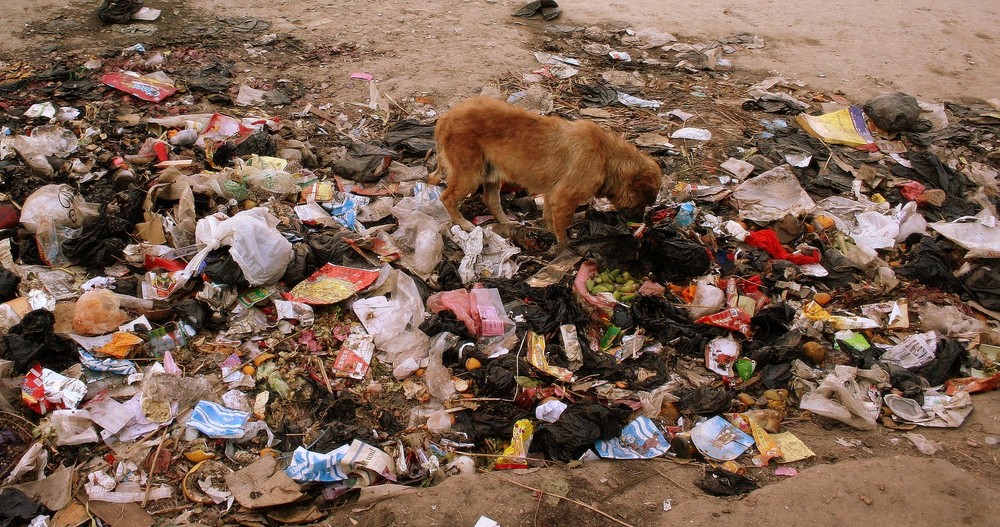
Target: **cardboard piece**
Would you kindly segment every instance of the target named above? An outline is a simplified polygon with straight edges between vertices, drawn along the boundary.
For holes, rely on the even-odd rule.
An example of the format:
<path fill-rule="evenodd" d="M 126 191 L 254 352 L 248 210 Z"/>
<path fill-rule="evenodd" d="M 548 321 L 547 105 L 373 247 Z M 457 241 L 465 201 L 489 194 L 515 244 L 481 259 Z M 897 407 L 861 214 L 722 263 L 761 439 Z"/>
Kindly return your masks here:
<path fill-rule="evenodd" d="M 93 515 L 97 516 L 105 523 L 111 527 L 152 527 L 155 523 L 155 519 L 138 503 L 117 503 L 98 501 L 89 501 L 85 492 L 77 494 L 77 499 L 81 500 Z"/>
<path fill-rule="evenodd" d="M 34 501 L 42 504 L 50 510 L 58 511 L 69 505 L 72 495 L 72 484 L 74 467 L 61 466 L 50 475 L 43 479 L 13 486 L 23 492 Z"/>
<path fill-rule="evenodd" d="M 90 518 L 87 508 L 78 501 L 72 500 L 69 504 L 58 510 L 52 518 L 49 524 L 50 527 L 77 527 L 87 522 Z"/>
<path fill-rule="evenodd" d="M 276 460 L 269 456 L 264 456 L 242 470 L 227 475 L 225 479 L 229 489 L 242 506 L 252 509 L 287 504 L 301 499 L 304 495 L 300 490 L 300 485 L 290 478 L 278 465 Z"/>

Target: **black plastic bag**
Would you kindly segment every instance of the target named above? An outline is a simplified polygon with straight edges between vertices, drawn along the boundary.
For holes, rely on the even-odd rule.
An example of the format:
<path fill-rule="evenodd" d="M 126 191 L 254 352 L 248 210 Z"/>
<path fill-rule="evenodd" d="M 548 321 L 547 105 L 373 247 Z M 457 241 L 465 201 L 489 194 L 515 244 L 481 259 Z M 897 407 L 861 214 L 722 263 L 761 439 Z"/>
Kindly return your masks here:
<path fill-rule="evenodd" d="M 780 339 L 788 339 L 787 332 L 797 312 L 790 306 L 782 301 L 768 306 L 756 313 L 751 319 L 751 327 L 755 340 L 769 343 L 773 343 Z"/>
<path fill-rule="evenodd" d="M 312 247 L 305 242 L 293 243 L 293 254 L 292 259 L 287 266 L 281 281 L 289 285 L 298 284 L 314 273 L 318 267 Z"/>
<path fill-rule="evenodd" d="M 993 268 L 988 266 L 984 266 L 975 269 L 962 279 L 962 283 L 972 298 L 988 309 L 993 310 L 1000 310 L 1000 272 Z"/>
<path fill-rule="evenodd" d="M 682 413 L 689 414 L 716 414 L 725 412 L 730 409 L 732 402 L 732 398 L 728 390 L 723 387 L 712 387 L 707 385 L 703 385 L 683 395 L 678 403 L 678 407 Z"/>
<path fill-rule="evenodd" d="M 930 386 L 938 386 L 944 384 L 947 380 L 959 376 L 963 358 L 966 354 L 965 348 L 960 342 L 950 339 L 942 339 L 939 344 L 935 358 L 929 363 L 916 370 L 916 373 L 925 378 Z"/>
<path fill-rule="evenodd" d="M 919 122 L 921 111 L 919 103 L 915 98 L 904 93 L 898 92 L 894 93 L 886 93 L 878 95 L 864 103 L 863 108 L 865 113 L 877 127 L 890 133 L 904 132 L 913 130 Z"/>
<path fill-rule="evenodd" d="M 798 330 L 793 330 L 787 332 L 780 337 L 767 344 L 756 337 L 756 332 L 754 339 L 743 343 L 743 355 L 756 361 L 759 369 L 766 365 L 788 363 L 798 357 L 803 334 Z"/>
<path fill-rule="evenodd" d="M 441 311 L 426 318 L 418 329 L 428 335 L 435 335 L 442 332 L 449 332 L 458 335 L 461 339 L 470 340 L 476 338 L 469 334 L 468 330 L 464 322 L 460 321 L 451 311 Z"/>
<path fill-rule="evenodd" d="M 936 240 L 928 236 L 921 236 L 915 245 L 911 245 L 911 249 L 907 254 L 908 260 L 904 265 L 897 269 L 897 275 L 906 278 L 918 280 L 925 285 L 936 287 L 948 292 L 959 293 L 962 289 L 962 285 L 953 273 L 953 266 L 949 253 L 952 248 L 950 242 Z"/>
<path fill-rule="evenodd" d="M 19 374 L 24 374 L 37 362 L 48 368 L 59 371 L 79 362 L 75 343 L 53 333 L 55 317 L 50 311 L 39 309 L 27 313 L 19 323 L 9 329 L 0 341 L 0 358 L 13 361 L 15 370 Z"/>
<path fill-rule="evenodd" d="M 402 149 L 411 154 L 419 156 L 423 156 L 435 147 L 434 134 L 435 126 L 421 123 L 414 119 L 405 119 L 395 124 L 381 139 L 392 148 Z"/>
<path fill-rule="evenodd" d="M 345 157 L 333 163 L 332 168 L 336 174 L 354 181 L 366 183 L 378 181 L 384 176 L 388 174 L 388 167 L 391 161 L 399 156 L 394 151 L 362 143 L 354 143 L 350 147 Z"/>
<path fill-rule="evenodd" d="M 485 401 L 473 412 L 460 412 L 455 415 L 455 422 L 451 428 L 455 432 L 468 434 L 468 441 L 478 443 L 489 438 L 510 440 L 511 431 L 516 421 L 527 416 L 527 411 L 512 403 L 504 401 Z"/>
<path fill-rule="evenodd" d="M 63 254 L 71 261 L 78 261 L 92 268 L 101 268 L 109 266 L 121 261 L 124 248 L 132 241 L 130 235 L 135 225 L 119 217 L 107 214 L 107 206 L 102 204 L 97 220 L 90 223 L 83 227 L 80 236 L 66 240 L 62 245 Z"/>
<path fill-rule="evenodd" d="M 640 295 L 635 298 L 632 305 L 632 313 L 636 325 L 645 329 L 647 335 L 684 355 L 693 356 L 703 356 L 705 346 L 710 339 L 728 334 L 726 329 L 694 324 L 688 317 L 688 313 L 682 308 L 662 297 Z"/>
<path fill-rule="evenodd" d="M 879 366 L 890 374 L 890 383 L 892 387 L 902 392 L 903 397 L 915 400 L 917 403 L 922 405 L 924 400 L 924 386 L 917 374 L 895 364 L 879 362 Z"/>
<path fill-rule="evenodd" d="M 188 298 L 173 306 L 172 310 L 174 311 L 180 321 L 184 322 L 196 329 L 206 329 L 206 323 L 211 319 L 211 312 L 207 306 L 200 301 L 193 298 Z"/>
<path fill-rule="evenodd" d="M 517 387 L 516 374 L 525 375 L 534 369 L 527 362 L 513 354 L 508 354 L 501 357 L 485 362 L 482 367 L 470 372 L 480 395 L 486 397 L 492 397 L 513 398 Z"/>
<path fill-rule="evenodd" d="M 352 267 L 358 267 L 371 268 L 371 263 L 358 253 L 349 242 L 355 238 L 355 234 L 345 228 L 328 228 L 310 235 L 307 240 L 308 245 L 312 248 L 317 266 L 321 267 L 327 263 Z"/>
<path fill-rule="evenodd" d="M 625 420 L 631 415 L 631 409 L 619 407 L 611 408 L 595 403 L 584 402 L 570 405 L 566 408 L 555 423 L 543 423 L 537 426 L 530 448 L 531 452 L 543 452 L 546 458 L 566 462 L 578 459 L 600 439 L 606 440 L 620 437 Z"/>
<path fill-rule="evenodd" d="M 706 275 L 711 266 L 711 259 L 705 247 L 699 243 L 684 236 L 680 236 L 672 225 L 655 227 L 647 233 L 641 244 L 640 255 L 641 260 L 647 264 L 649 269 L 660 282 L 681 282 L 694 277 Z"/>
<path fill-rule="evenodd" d="M 591 209 L 586 212 L 585 220 L 572 224 L 568 231 L 570 249 L 577 254 L 597 263 L 601 269 L 632 269 L 639 259 L 639 243 L 628 228 L 627 220 L 618 212 L 602 212 Z"/>
<path fill-rule="evenodd" d="M 531 302 L 525 306 L 523 313 L 533 331 L 540 334 L 549 334 L 557 330 L 560 325 L 569 324 L 575 324 L 585 321 L 587 317 L 582 308 L 574 297 L 569 287 L 557 283 L 543 288 L 530 289 L 528 296 Z"/>
<path fill-rule="evenodd" d="M 624 360 L 620 365 L 629 389 L 650 391 L 665 384 L 669 379 L 668 366 L 661 355 L 652 353 L 644 353 L 638 357 Z M 603 355 L 611 356 L 604 352 Z"/>
<path fill-rule="evenodd" d="M 0 491 L 0 501 L 3 505 L 0 509 L 0 527 L 16 527 L 27 525 L 29 521 L 41 512 L 41 506 L 35 503 L 23 492 L 17 489 L 8 487 Z"/>
<path fill-rule="evenodd" d="M 733 496 L 748 493 L 758 489 L 759 487 L 754 481 L 744 476 L 730 472 L 720 468 L 715 468 L 705 473 L 703 477 L 695 481 L 695 485 L 711 495 L 721 497 Z"/>
<path fill-rule="evenodd" d="M 277 153 L 277 143 L 273 136 L 265 129 L 254 132 L 238 143 L 229 140 L 218 146 L 213 155 L 212 160 L 213 164 L 221 167 L 230 165 L 235 158 L 252 155 L 255 154 L 259 156 L 275 156 Z"/>
<path fill-rule="evenodd" d="M 229 246 L 211 251 L 206 257 L 203 272 L 213 283 L 237 287 L 245 287 L 249 286 L 242 270 L 230 253 Z"/>
<path fill-rule="evenodd" d="M 5 302 L 17 297 L 18 295 L 18 287 L 20 283 L 20 277 L 5 268 L 0 268 L 0 302 Z"/>
<path fill-rule="evenodd" d="M 787 362 L 783 363 L 765 365 L 759 369 L 764 386 L 768 389 L 776 389 L 787 388 L 792 377 L 791 364 Z"/>

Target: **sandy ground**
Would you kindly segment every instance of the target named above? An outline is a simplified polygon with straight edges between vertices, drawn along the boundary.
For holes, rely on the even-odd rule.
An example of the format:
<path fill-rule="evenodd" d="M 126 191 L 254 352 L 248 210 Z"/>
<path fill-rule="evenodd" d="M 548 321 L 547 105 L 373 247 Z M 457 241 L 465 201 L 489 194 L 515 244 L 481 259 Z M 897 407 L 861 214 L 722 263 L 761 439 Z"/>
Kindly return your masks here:
<path fill-rule="evenodd" d="M 818 0 L 787 2 L 778 0 L 673 2 L 650 0 L 615 2 L 569 0 L 562 3 L 564 14 L 555 24 L 654 27 L 688 40 L 709 39 L 746 31 L 763 37 L 768 46 L 738 60 L 736 68 L 777 73 L 826 91 L 842 91 L 847 97 L 859 100 L 882 91 L 901 90 L 923 99 L 954 100 L 1000 97 L 996 26 L 1000 26 L 1000 5 L 992 0 L 968 0 L 959 6 L 928 0 L 845 0 L 834 5 Z M 146 5 L 165 9 L 159 27 L 178 30 L 198 24 L 205 15 L 251 15 L 271 22 L 274 31 L 286 31 L 313 44 L 357 43 L 365 49 L 364 60 L 319 62 L 298 73 L 332 80 L 326 89 L 335 96 L 345 75 L 359 69 L 375 74 L 394 97 L 424 92 L 440 95 L 469 95 L 507 69 L 521 70 L 535 64 L 526 43 L 543 21 L 510 18 L 522 0 L 427 0 L 422 2 L 343 0 L 313 0 L 296 2 L 209 0 L 198 2 L 151 0 Z M 99 1 L 65 3 L 58 0 L 7 0 L 0 18 L 15 38 L 0 39 L 0 53 L 37 50 L 48 40 L 70 47 L 88 42 L 94 37 L 113 39 L 115 30 L 79 16 Z M 29 24 L 63 19 L 62 31 L 20 39 L 17 30 Z M 134 34 L 130 40 L 142 42 L 142 35 Z"/>
<path fill-rule="evenodd" d="M 868 525 L 874 527 L 906 526 L 917 527 L 995 525 L 1000 506 L 996 498 L 1000 489 L 1000 447 L 984 445 L 984 437 L 1000 433 L 1000 391 L 974 397 L 976 408 L 960 430 L 919 428 L 913 431 L 939 443 L 942 449 L 931 458 L 920 453 L 901 433 L 882 428 L 863 433 L 838 424 L 826 428 L 810 422 L 784 424 L 816 453 L 815 458 L 795 464 L 800 474 L 789 479 L 773 476 L 774 467 L 750 470 L 750 475 L 762 483 L 762 488 L 741 498 L 720 498 L 708 496 L 693 484 L 703 474 L 703 465 L 681 465 L 666 460 L 638 461 L 604 461 L 589 463 L 578 469 L 547 468 L 528 474 L 495 473 L 450 478 L 439 486 L 381 500 L 347 506 L 319 525 L 359 525 L 363 527 L 416 526 L 472 526 L 481 514 L 497 521 L 504 527 L 522 525 L 593 527 L 618 524 L 576 504 L 563 501 L 553 504 L 501 477 L 533 488 L 551 489 L 568 484 L 568 497 L 596 508 L 636 527 L 677 525 L 818 526 Z M 860 446 L 844 447 L 836 440 L 861 440 Z M 664 511 L 664 501 L 669 501 L 671 510 Z"/>
<path fill-rule="evenodd" d="M 898 433 L 882 429 L 865 433 L 830 423 L 794 422 L 789 428 L 817 452 L 817 457 L 800 465 L 800 476 L 780 481 L 770 468 L 751 472 L 767 486 L 742 499 L 710 498 L 691 484 L 702 472 L 701 465 L 680 466 L 667 461 L 592 463 L 580 469 L 549 468 L 525 475 L 503 474 L 532 487 L 563 480 L 569 483 L 569 496 L 636 526 L 673 525 L 682 523 L 730 525 L 989 525 L 1000 516 L 1000 448 L 984 445 L 986 435 L 1000 436 L 1000 392 L 975 397 L 976 410 L 960 430 L 918 430 L 945 447 L 932 459 L 922 455 Z M 288 75 L 306 80 L 313 100 L 363 100 L 368 91 L 345 80 L 351 72 L 366 71 L 380 80 L 381 89 L 396 98 L 424 94 L 446 99 L 471 95 L 507 72 L 535 68 L 531 44 L 541 40 L 543 22 L 510 18 L 519 1 L 452 0 L 397 1 L 317 0 L 286 2 L 259 0 L 147 1 L 147 5 L 165 9 L 154 34 L 124 33 L 117 27 L 102 27 L 91 15 L 98 1 L 5 0 L 1 17 L 7 37 L 0 40 L 0 62 L 76 49 L 116 50 L 151 39 L 178 47 L 198 38 L 196 29 L 215 16 L 252 16 L 271 22 L 270 31 L 292 34 L 310 50 L 349 44 L 354 51 L 324 59 L 256 69 L 250 63 L 237 65 L 241 79 L 273 82 Z M 762 36 L 767 47 L 737 56 L 736 68 L 765 75 L 777 73 L 859 101 L 877 92 L 897 89 L 925 99 L 953 100 L 1000 97 L 995 35 L 1000 22 L 1000 6 L 993 0 L 968 0 L 959 7 L 926 0 L 847 0 L 840 2 L 759 0 L 744 2 L 712 0 L 673 3 L 651 0 L 612 2 L 567 0 L 558 24 L 657 27 L 690 42 L 746 31 Z M 565 500 L 552 505 L 491 474 L 450 480 L 437 487 L 374 502 L 347 505 L 325 523 L 329 525 L 473 525 L 480 515 L 488 515 L 504 525 L 609 525 L 610 521 Z M 860 439 L 863 445 L 847 448 L 834 442 L 839 438 Z M 664 513 L 663 501 L 670 500 L 673 509 Z"/>

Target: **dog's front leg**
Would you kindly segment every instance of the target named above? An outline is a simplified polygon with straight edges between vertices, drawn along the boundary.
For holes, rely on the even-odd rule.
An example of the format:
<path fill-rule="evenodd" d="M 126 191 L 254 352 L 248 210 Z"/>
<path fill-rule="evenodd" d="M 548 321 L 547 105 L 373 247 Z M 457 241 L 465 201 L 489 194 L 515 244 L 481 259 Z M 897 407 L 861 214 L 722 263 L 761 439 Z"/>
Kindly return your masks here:
<path fill-rule="evenodd" d="M 567 231 L 572 222 L 573 216 L 575 214 L 576 206 L 574 202 L 552 202 L 546 200 L 543 216 L 550 229 L 555 233 L 559 247 L 564 250 L 568 245 Z"/>
<path fill-rule="evenodd" d="M 500 224 L 510 224 L 515 223 L 508 218 L 503 209 L 500 200 L 501 183 L 498 181 L 488 181 L 483 183 L 483 191 L 482 200 L 486 207 Z"/>

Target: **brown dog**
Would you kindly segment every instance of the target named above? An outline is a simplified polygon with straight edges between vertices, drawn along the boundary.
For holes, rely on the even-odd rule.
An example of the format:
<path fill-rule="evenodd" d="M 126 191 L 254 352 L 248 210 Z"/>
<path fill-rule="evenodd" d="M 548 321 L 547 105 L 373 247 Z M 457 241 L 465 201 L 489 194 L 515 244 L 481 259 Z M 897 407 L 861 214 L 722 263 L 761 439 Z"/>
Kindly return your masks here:
<path fill-rule="evenodd" d="M 657 162 L 617 135 L 589 121 L 570 121 L 555 117 L 540 116 L 504 102 L 484 97 L 476 97 L 458 104 L 437 121 L 435 135 L 439 167 L 427 178 L 430 183 L 437 184 L 443 174 L 449 183 L 441 198 L 454 223 L 469 232 L 474 226 L 458 212 L 459 202 L 483 186 L 483 202 L 501 224 L 511 224 L 500 205 L 500 190 L 503 183 L 508 182 L 522 187 L 532 194 L 543 194 L 545 202 L 543 217 L 549 228 L 555 232 L 559 245 L 565 248 L 567 240 L 566 232 L 577 206 L 590 202 L 594 197 L 607 197 L 617 209 L 628 214 L 642 213 L 645 207 L 653 204 L 661 185 L 661 172 Z"/>

